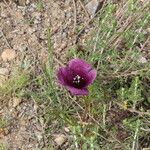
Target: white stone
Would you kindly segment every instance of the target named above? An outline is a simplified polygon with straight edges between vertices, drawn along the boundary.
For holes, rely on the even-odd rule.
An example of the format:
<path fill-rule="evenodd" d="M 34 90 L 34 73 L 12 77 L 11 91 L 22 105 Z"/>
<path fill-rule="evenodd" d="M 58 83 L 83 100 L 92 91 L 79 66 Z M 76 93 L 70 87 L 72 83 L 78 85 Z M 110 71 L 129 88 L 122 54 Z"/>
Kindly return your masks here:
<path fill-rule="evenodd" d="M 87 10 L 91 16 L 94 16 L 97 11 L 98 10 L 100 5 L 100 1 L 98 0 L 92 0 L 85 6 Z"/>
<path fill-rule="evenodd" d="M 8 75 L 9 74 L 9 70 L 6 68 L 0 68 L 0 75 Z"/>
<path fill-rule="evenodd" d="M 56 135 L 56 136 L 54 140 L 58 146 L 59 146 L 63 145 L 66 141 L 67 140 L 66 136 L 63 135 L 63 134 L 60 134 Z"/>
<path fill-rule="evenodd" d="M 21 102 L 22 100 L 20 98 L 14 97 L 13 100 L 13 106 L 14 108 L 18 106 Z"/>
<path fill-rule="evenodd" d="M 9 61 L 13 60 L 16 56 L 16 54 L 15 50 L 11 49 L 6 49 L 2 52 L 1 56 L 3 61 Z"/>
<path fill-rule="evenodd" d="M 136 60 L 140 63 L 147 63 L 147 59 L 141 55 L 140 55 L 138 59 Z"/>

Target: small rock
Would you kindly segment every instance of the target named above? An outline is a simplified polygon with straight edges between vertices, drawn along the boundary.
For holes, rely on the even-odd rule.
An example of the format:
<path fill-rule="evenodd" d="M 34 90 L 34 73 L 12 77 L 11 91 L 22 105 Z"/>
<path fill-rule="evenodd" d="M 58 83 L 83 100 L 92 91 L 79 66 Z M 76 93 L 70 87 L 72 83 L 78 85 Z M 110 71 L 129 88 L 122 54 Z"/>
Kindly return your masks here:
<path fill-rule="evenodd" d="M 41 21 L 42 17 L 41 19 L 41 13 L 37 12 L 35 12 L 34 14 L 33 12 L 33 17 L 40 21 Z"/>
<path fill-rule="evenodd" d="M 28 29 L 28 33 L 31 34 L 32 34 L 37 30 L 34 28 L 29 27 Z"/>
<path fill-rule="evenodd" d="M 34 24 L 39 24 L 40 22 L 40 21 L 36 19 L 32 22 L 34 22 Z"/>
<path fill-rule="evenodd" d="M 150 28 L 147 28 L 148 33 L 150 33 Z"/>
<path fill-rule="evenodd" d="M 4 128 L 0 128 L 0 139 L 2 139 L 5 135 L 5 133 Z"/>
<path fill-rule="evenodd" d="M 67 46 L 67 43 L 65 42 L 61 44 L 61 46 L 56 50 L 59 52 L 63 51 Z"/>
<path fill-rule="evenodd" d="M 35 3 L 33 3 L 30 5 L 32 8 L 36 8 L 37 7 Z"/>
<path fill-rule="evenodd" d="M 20 99 L 16 97 L 14 97 L 13 100 L 13 104 L 12 104 L 14 108 L 18 106 L 21 102 L 21 99 Z"/>
<path fill-rule="evenodd" d="M 4 18 L 6 18 L 8 14 L 4 11 L 1 12 L 1 17 Z"/>
<path fill-rule="evenodd" d="M 144 57 L 140 55 L 138 59 L 136 60 L 140 63 L 147 63 L 147 59 Z"/>
<path fill-rule="evenodd" d="M 0 68 L 0 75 L 8 75 L 9 74 L 9 70 L 6 68 Z"/>
<path fill-rule="evenodd" d="M 67 32 L 63 32 L 62 35 L 63 40 L 65 38 L 67 38 Z"/>
<path fill-rule="evenodd" d="M 6 49 L 2 52 L 1 56 L 3 61 L 9 61 L 13 60 L 16 56 L 16 52 L 12 49 Z"/>
<path fill-rule="evenodd" d="M 102 7 L 103 1 L 96 0 L 92 0 L 85 6 L 87 10 L 91 16 L 94 16 L 97 11 Z"/>
<path fill-rule="evenodd" d="M 60 47 L 62 50 L 66 48 L 67 47 L 67 43 L 65 42 L 63 43 L 62 43 Z"/>
<path fill-rule="evenodd" d="M 34 132 L 36 133 L 36 138 L 37 136 L 38 141 L 41 141 L 43 137 L 42 134 L 43 133 L 37 132 L 38 133 Z"/>
<path fill-rule="evenodd" d="M 18 6 L 18 12 L 20 13 L 17 13 L 17 17 L 19 18 L 23 18 L 21 17 L 25 16 L 26 12 L 26 7 L 22 6 Z"/>
<path fill-rule="evenodd" d="M 58 146 L 59 146 L 63 145 L 66 141 L 67 140 L 66 136 L 62 135 L 64 134 L 58 134 L 60 135 L 56 135 L 54 140 Z"/>
<path fill-rule="evenodd" d="M 26 5 L 29 5 L 30 4 L 30 0 L 26 0 Z"/>
<path fill-rule="evenodd" d="M 19 51 L 24 53 L 24 51 L 25 53 L 27 49 L 28 49 L 26 44 L 23 43 L 19 44 L 16 43 L 13 48 Z"/>
<path fill-rule="evenodd" d="M 68 127 L 64 127 L 65 132 L 70 132 L 69 128 Z"/>

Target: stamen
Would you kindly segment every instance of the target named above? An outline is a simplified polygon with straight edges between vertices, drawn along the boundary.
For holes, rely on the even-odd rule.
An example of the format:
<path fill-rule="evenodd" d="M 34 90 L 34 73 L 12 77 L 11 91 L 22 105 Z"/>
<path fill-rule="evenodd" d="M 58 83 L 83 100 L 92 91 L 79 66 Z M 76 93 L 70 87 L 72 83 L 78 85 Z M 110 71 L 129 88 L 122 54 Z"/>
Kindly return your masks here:
<path fill-rule="evenodd" d="M 82 88 L 85 84 L 85 79 L 79 75 L 76 75 L 73 79 L 73 81 L 72 82 L 74 87 L 78 88 Z"/>
<path fill-rule="evenodd" d="M 83 81 L 83 77 L 82 79 L 79 75 L 76 75 L 73 79 L 73 83 L 79 84 L 81 82 L 81 78 Z"/>

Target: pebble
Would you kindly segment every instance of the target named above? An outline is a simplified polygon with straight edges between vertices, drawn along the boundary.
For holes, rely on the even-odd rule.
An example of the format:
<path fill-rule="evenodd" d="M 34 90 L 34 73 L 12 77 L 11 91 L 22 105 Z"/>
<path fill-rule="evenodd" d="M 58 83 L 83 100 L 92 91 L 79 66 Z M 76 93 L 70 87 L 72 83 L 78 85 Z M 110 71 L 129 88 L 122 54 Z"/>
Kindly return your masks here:
<path fill-rule="evenodd" d="M 42 17 L 41 19 L 41 13 L 37 12 L 36 12 L 34 13 L 33 14 L 33 18 L 34 16 L 37 20 L 41 21 Z"/>
<path fill-rule="evenodd" d="M 30 4 L 30 0 L 26 0 L 26 5 Z"/>
<path fill-rule="evenodd" d="M 67 47 L 67 43 L 66 42 L 62 43 L 62 45 L 58 48 L 58 52 L 60 52 L 66 48 Z"/>
<path fill-rule="evenodd" d="M 66 136 L 62 135 L 64 134 L 59 134 L 57 135 L 56 135 L 54 140 L 58 146 L 62 146 L 67 140 Z"/>
<path fill-rule="evenodd" d="M 148 33 L 150 33 L 150 28 L 147 28 Z"/>
<path fill-rule="evenodd" d="M 67 38 L 67 32 L 63 32 L 62 34 L 62 38 Z"/>
<path fill-rule="evenodd" d="M 1 17 L 3 18 L 7 18 L 8 14 L 4 11 L 1 12 Z"/>
<path fill-rule="evenodd" d="M 13 60 L 16 56 L 16 54 L 15 50 L 11 49 L 7 49 L 3 50 L 3 51 L 1 55 L 2 60 L 5 61 L 9 61 Z"/>
<path fill-rule="evenodd" d="M 28 33 L 31 34 L 32 34 L 37 30 L 34 28 L 29 27 L 28 29 Z"/>
<path fill-rule="evenodd" d="M 14 108 L 18 106 L 21 102 L 22 100 L 16 97 L 14 97 L 13 100 L 13 106 Z"/>
<path fill-rule="evenodd" d="M 64 127 L 65 132 L 70 132 L 70 129 L 68 127 Z"/>
<path fill-rule="evenodd" d="M 40 141 L 41 141 L 43 137 L 41 133 L 40 132 L 36 132 L 36 136 L 39 142 Z"/>
<path fill-rule="evenodd" d="M 87 10 L 91 16 L 94 16 L 95 14 L 98 10 L 99 8 L 100 10 L 100 1 L 98 0 L 92 0 L 85 6 Z"/>
<path fill-rule="evenodd" d="M 14 49 L 15 49 L 21 52 L 25 52 L 27 49 L 27 45 L 23 43 L 21 44 L 16 44 L 14 45 Z"/>
<path fill-rule="evenodd" d="M 144 57 L 140 55 L 138 59 L 136 60 L 140 63 L 144 63 L 142 64 L 147 63 L 147 59 Z"/>
<path fill-rule="evenodd" d="M 6 68 L 0 68 L 0 75 L 8 75 L 9 74 L 9 70 Z"/>
<path fill-rule="evenodd" d="M 34 22 L 34 24 L 39 24 L 39 20 L 36 19 L 32 22 Z"/>

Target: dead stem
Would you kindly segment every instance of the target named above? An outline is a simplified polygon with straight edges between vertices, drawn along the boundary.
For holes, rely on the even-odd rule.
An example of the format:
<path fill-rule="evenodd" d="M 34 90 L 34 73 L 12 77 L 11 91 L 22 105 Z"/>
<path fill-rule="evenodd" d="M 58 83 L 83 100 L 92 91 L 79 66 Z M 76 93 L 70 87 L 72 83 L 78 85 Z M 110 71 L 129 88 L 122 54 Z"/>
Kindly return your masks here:
<path fill-rule="evenodd" d="M 150 116 L 150 113 L 148 112 L 144 112 L 140 111 L 130 108 L 126 108 L 126 110 L 130 111 L 130 112 L 138 114 L 140 116 L 144 116 L 145 115 Z M 123 109 L 124 109 L 124 106 L 121 104 L 117 102 L 113 102 L 115 103 L 120 107 Z"/>
<path fill-rule="evenodd" d="M 77 13 L 76 4 L 75 0 L 73 0 L 74 10 L 74 25 L 73 32 L 75 33 L 77 22 Z"/>
<path fill-rule="evenodd" d="M 81 0 L 79 0 L 81 6 L 85 12 L 87 17 L 90 19 L 90 14 L 89 14 Z"/>
<path fill-rule="evenodd" d="M 9 48 L 12 48 L 9 43 L 5 35 L 4 34 L 2 29 L 0 29 L 0 31 L 6 43 Z"/>

